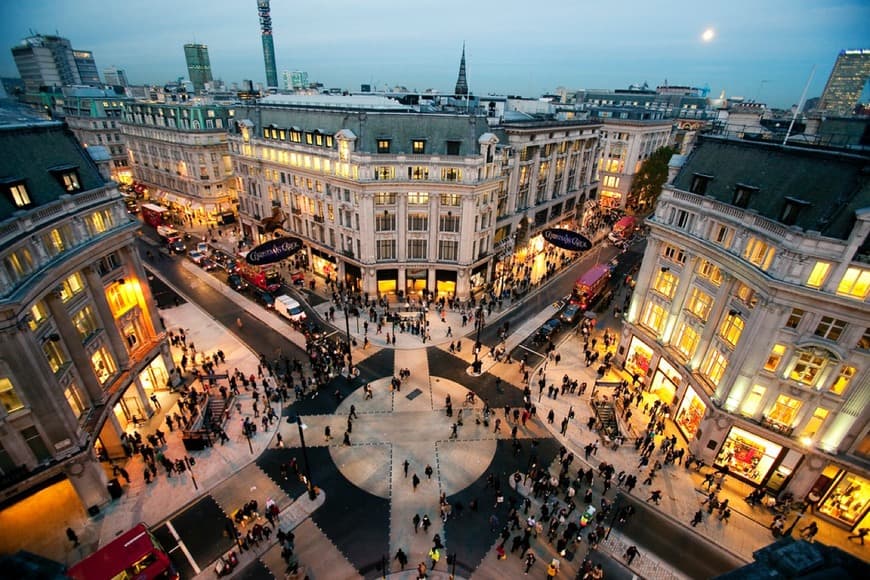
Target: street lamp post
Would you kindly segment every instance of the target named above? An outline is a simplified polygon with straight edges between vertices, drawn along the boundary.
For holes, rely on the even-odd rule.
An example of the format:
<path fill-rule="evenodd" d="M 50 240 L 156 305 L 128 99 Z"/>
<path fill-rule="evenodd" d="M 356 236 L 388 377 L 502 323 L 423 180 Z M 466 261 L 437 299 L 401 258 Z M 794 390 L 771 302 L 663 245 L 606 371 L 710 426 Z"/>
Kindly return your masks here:
<path fill-rule="evenodd" d="M 344 302 L 344 310 L 346 322 L 347 347 L 348 367 L 348 381 L 352 382 L 353 380 L 352 346 L 349 323 L 349 310 L 347 301 Z M 357 326 L 358 324 L 358 317 L 357 319 Z"/>
<path fill-rule="evenodd" d="M 195 475 L 192 469 L 194 462 L 189 456 L 185 456 L 184 459 L 185 464 L 191 476 L 192 483 L 193 483 L 195 490 L 198 490 L 198 486 L 195 477 Z"/>
<path fill-rule="evenodd" d="M 308 497 L 312 500 L 316 499 L 316 494 L 312 483 L 309 463 L 307 455 L 307 449 L 305 443 L 301 416 L 297 414 L 296 420 L 299 432 L 301 446 L 303 457 L 304 466 L 307 483 Z"/>
<path fill-rule="evenodd" d="M 783 536 L 786 537 L 790 536 L 800 520 L 802 519 L 807 510 L 810 505 L 805 501 L 799 513 L 789 527 L 783 532 Z"/>
<path fill-rule="evenodd" d="M 615 522 L 620 514 L 622 501 L 623 497 L 621 492 L 616 494 L 615 504 L 613 508 L 614 514 L 611 520 L 607 531 L 604 538 L 609 538 L 611 532 L 613 528 Z"/>
<path fill-rule="evenodd" d="M 475 361 L 473 362 L 478 363 L 478 352 L 481 347 L 480 337 L 482 328 L 484 326 L 483 313 L 483 307 L 479 305 L 475 317 L 475 323 L 477 327 L 476 340 L 474 349 Z"/>
<path fill-rule="evenodd" d="M 250 453 L 253 454 L 253 450 L 252 446 L 251 437 L 249 429 L 246 425 L 243 424 L 243 428 L 249 447 Z"/>

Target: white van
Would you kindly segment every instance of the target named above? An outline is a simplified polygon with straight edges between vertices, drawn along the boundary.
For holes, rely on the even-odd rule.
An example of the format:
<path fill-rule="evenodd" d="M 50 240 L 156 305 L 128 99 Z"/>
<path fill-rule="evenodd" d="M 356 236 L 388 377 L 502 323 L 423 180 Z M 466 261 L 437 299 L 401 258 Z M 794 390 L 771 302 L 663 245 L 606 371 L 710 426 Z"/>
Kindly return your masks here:
<path fill-rule="evenodd" d="M 306 314 L 297 301 L 286 295 L 282 295 L 275 298 L 274 307 L 276 311 L 294 322 L 300 322 L 306 319 Z"/>

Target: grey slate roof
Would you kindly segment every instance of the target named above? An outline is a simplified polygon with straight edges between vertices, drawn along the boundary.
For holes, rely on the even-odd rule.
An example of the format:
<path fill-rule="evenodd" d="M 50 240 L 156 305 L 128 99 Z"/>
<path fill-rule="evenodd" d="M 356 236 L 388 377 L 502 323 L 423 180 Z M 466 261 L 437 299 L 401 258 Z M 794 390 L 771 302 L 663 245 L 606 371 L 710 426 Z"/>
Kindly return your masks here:
<path fill-rule="evenodd" d="M 237 107 L 235 115 L 236 120 L 250 119 L 254 124 L 256 135 L 262 135 L 262 128 L 272 126 L 287 129 L 294 127 L 307 132 L 319 131 L 326 135 L 333 135 L 343 129 L 349 129 L 357 136 L 356 152 L 377 153 L 377 141 L 382 138 L 391 140 L 390 155 L 403 154 L 412 154 L 412 140 L 426 140 L 425 155 L 446 155 L 447 141 L 461 141 L 459 155 L 470 156 L 479 154 L 478 137 L 489 130 L 485 117 L 450 114 L 436 114 L 416 112 L 394 112 L 354 110 L 329 110 L 313 107 L 299 107 L 261 104 L 248 107 Z"/>
<path fill-rule="evenodd" d="M 66 125 L 53 122 L 26 126 L 18 125 L 0 126 L 0 180 L 23 179 L 28 193 L 33 203 L 25 211 L 56 201 L 62 195 L 68 194 L 50 169 L 67 166 L 76 166 L 83 192 L 102 187 L 105 183 L 94 162 L 84 150 Z M 11 218 L 14 212 L 19 211 L 4 190 L 0 195 L 0 222 Z"/>
<path fill-rule="evenodd" d="M 739 184 L 758 188 L 758 192 L 752 194 L 747 208 L 775 221 L 779 222 L 787 197 L 809 203 L 799 213 L 794 225 L 804 229 L 817 231 L 825 236 L 842 239 L 848 238 L 855 218 L 856 211 L 870 206 L 870 158 L 833 151 L 804 148 L 702 135 L 672 184 L 679 190 L 690 191 L 694 173 L 713 176 L 704 194 L 727 204 L 733 204 L 735 188 Z"/>

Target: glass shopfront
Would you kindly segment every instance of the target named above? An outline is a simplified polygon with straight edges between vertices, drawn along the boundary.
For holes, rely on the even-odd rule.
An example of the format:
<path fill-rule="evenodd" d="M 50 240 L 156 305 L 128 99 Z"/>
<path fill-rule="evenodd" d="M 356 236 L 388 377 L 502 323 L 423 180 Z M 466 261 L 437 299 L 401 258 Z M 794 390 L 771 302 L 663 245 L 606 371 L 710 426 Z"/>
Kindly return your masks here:
<path fill-rule="evenodd" d="M 457 271 L 436 270 L 436 289 L 437 297 L 443 297 L 447 298 L 455 296 L 457 279 Z"/>
<path fill-rule="evenodd" d="M 625 364 L 625 368 L 632 374 L 636 373 L 642 376 L 647 376 L 650 371 L 650 365 L 653 354 L 653 349 L 637 337 L 635 335 L 631 340 Z"/>
<path fill-rule="evenodd" d="M 682 381 L 682 377 L 672 365 L 663 357 L 661 357 L 656 372 L 650 385 L 650 392 L 656 395 L 664 404 L 673 405 L 676 396 L 676 392 Z"/>
<path fill-rule="evenodd" d="M 693 440 L 706 411 L 706 405 L 697 394 L 690 384 L 687 389 L 677 413 L 675 420 L 676 424 L 687 440 Z"/>
<path fill-rule="evenodd" d="M 759 436 L 737 427 L 732 427 L 714 463 L 719 467 L 729 467 L 731 473 L 757 484 L 761 483 L 782 451 L 782 447 Z"/>
<path fill-rule="evenodd" d="M 378 270 L 376 275 L 377 277 L 377 288 L 379 295 L 383 295 L 392 294 L 396 292 L 398 288 L 398 270 L 394 269 L 387 269 L 383 270 Z"/>
<path fill-rule="evenodd" d="M 311 250 L 312 259 L 311 264 L 315 273 L 327 278 L 336 279 L 336 275 L 335 258 L 323 252 L 313 249 Z"/>
<path fill-rule="evenodd" d="M 833 518 L 854 529 L 859 524 L 866 527 L 868 516 L 868 509 L 870 502 L 870 481 L 856 474 L 843 470 L 839 470 L 834 466 L 829 466 L 825 471 L 834 472 L 831 484 L 819 503 L 818 512 Z"/>
<path fill-rule="evenodd" d="M 150 395 L 156 392 L 169 390 L 170 387 L 168 383 L 169 377 L 162 355 L 157 355 L 139 374 L 140 381 L 146 393 Z"/>
<path fill-rule="evenodd" d="M 423 294 L 427 291 L 428 279 L 428 269 L 407 269 L 405 273 L 406 275 L 406 286 L 405 290 L 407 295 L 411 298 L 422 300 Z"/>

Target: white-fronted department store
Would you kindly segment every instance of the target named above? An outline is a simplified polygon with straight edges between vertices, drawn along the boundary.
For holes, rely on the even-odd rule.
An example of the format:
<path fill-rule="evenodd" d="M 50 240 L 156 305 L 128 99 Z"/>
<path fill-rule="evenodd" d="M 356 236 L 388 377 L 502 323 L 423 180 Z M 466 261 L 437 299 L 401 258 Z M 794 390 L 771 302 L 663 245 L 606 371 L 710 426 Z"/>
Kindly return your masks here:
<path fill-rule="evenodd" d="M 817 512 L 848 529 L 867 525 L 870 503 L 868 414 L 870 351 L 870 267 L 867 260 L 870 225 L 870 194 L 863 158 L 841 153 L 784 148 L 767 144 L 703 137 L 691 154 L 671 160 L 676 173 L 663 191 L 649 224 L 651 235 L 617 350 L 616 360 L 641 377 L 646 388 L 670 406 L 670 414 L 694 454 L 749 484 L 777 494 L 789 491 L 801 500 L 812 491 L 821 498 Z"/>

